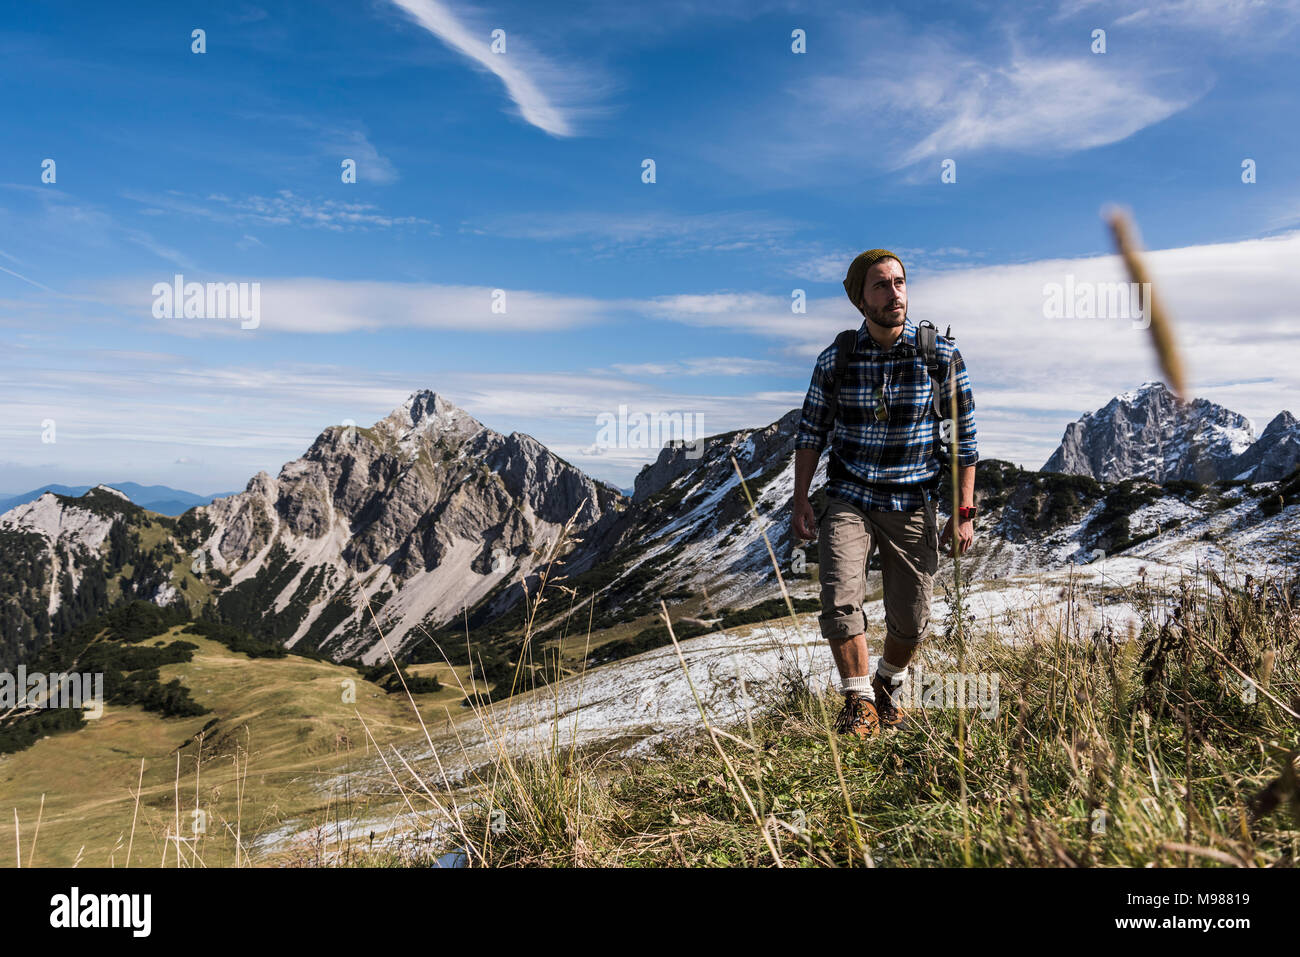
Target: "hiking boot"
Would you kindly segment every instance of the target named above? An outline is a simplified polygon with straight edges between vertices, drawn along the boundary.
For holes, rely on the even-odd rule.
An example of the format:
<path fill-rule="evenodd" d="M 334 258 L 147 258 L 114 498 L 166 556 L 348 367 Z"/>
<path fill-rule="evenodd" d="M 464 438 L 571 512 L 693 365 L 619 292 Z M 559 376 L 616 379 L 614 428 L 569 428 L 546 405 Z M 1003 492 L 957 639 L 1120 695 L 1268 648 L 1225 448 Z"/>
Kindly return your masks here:
<path fill-rule="evenodd" d="M 887 684 L 877 672 L 872 678 L 872 687 L 875 698 L 875 708 L 880 725 L 886 728 L 897 729 L 905 726 L 905 716 L 903 711 L 895 705 L 894 696 L 901 687 L 901 683 L 897 685 Z"/>
<path fill-rule="evenodd" d="M 870 699 L 858 692 L 848 690 L 844 695 L 844 704 L 835 724 L 835 730 L 842 734 L 852 735 L 861 738 L 867 738 L 879 733 L 880 725 L 875 707 Z"/>

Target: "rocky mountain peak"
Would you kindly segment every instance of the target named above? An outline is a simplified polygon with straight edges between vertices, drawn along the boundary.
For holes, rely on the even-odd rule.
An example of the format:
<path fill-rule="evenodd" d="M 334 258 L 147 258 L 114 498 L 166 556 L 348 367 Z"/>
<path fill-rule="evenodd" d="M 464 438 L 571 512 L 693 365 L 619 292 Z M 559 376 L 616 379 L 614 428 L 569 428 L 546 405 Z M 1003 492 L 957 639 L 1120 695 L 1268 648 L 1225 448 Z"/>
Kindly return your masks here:
<path fill-rule="evenodd" d="M 1293 429 L 1300 425 L 1300 421 L 1288 410 L 1283 410 L 1270 422 L 1261 436 L 1276 428 L 1279 430 L 1288 430 Z"/>
<path fill-rule="evenodd" d="M 747 475 L 754 469 L 763 470 L 792 453 L 802 409 L 793 409 L 766 427 L 746 429 L 705 437 L 696 442 L 668 442 L 661 450 L 655 462 L 642 467 L 635 479 L 633 501 L 641 504 L 686 473 L 719 461 L 728 474 L 732 469 L 728 456 L 734 454 Z"/>
<path fill-rule="evenodd" d="M 1176 400 L 1176 395 L 1160 380 L 1149 380 L 1136 388 L 1124 391 L 1113 398 L 1112 403 L 1131 405 L 1147 401 L 1157 401 Z"/>
<path fill-rule="evenodd" d="M 1233 477 L 1261 481 L 1278 481 L 1290 474 L 1300 460 L 1300 423 L 1290 411 L 1283 410 L 1269 422 L 1257 441 L 1233 463 Z"/>
<path fill-rule="evenodd" d="M 503 435 L 487 427 L 442 395 L 422 388 L 372 426 L 329 426 L 303 455 L 284 464 L 276 479 L 261 471 L 243 492 L 199 508 L 203 538 L 196 543 L 213 569 L 269 597 L 254 607 L 219 595 L 217 603 L 253 633 L 343 656 L 384 654 L 378 628 L 395 645 L 484 602 L 498 611 L 523 598 L 520 582 L 529 576 L 565 523 L 575 518 L 572 534 L 578 535 L 614 509 L 618 491 L 597 483 L 523 432 Z M 361 594 L 365 594 L 381 624 L 377 626 Z"/>
<path fill-rule="evenodd" d="M 399 414 L 404 413 L 411 427 L 418 427 L 427 424 L 429 420 L 455 416 L 456 413 L 463 412 L 453 402 L 429 389 L 421 389 L 413 392 L 395 412 Z"/>
<path fill-rule="evenodd" d="M 95 486 L 91 491 L 94 492 L 102 492 L 110 494 L 127 501 L 130 501 L 129 497 L 124 493 L 119 490 L 101 483 Z"/>
<path fill-rule="evenodd" d="M 428 389 L 421 389 L 414 392 L 399 406 L 376 424 L 375 428 L 388 432 L 403 446 L 412 446 L 422 435 L 434 440 L 442 437 L 457 443 L 486 430 L 485 426 L 449 399 Z"/>
<path fill-rule="evenodd" d="M 245 492 L 254 494 L 266 498 L 270 498 L 274 493 L 275 480 L 264 470 L 259 472 L 248 481 Z"/>
<path fill-rule="evenodd" d="M 1252 459 L 1249 452 L 1257 446 L 1253 425 L 1246 417 L 1202 397 L 1182 404 L 1163 382 L 1151 381 L 1113 397 L 1106 405 L 1068 425 L 1059 446 L 1043 467 L 1043 471 L 1086 475 L 1101 481 L 1118 481 L 1136 476 L 1154 481 L 1191 480 L 1205 483 L 1236 476 L 1246 468 L 1255 468 L 1264 457 L 1262 450 Z M 1283 449 L 1273 458 L 1285 458 L 1287 442 L 1283 439 Z M 1284 423 L 1276 431 L 1289 435 Z"/>

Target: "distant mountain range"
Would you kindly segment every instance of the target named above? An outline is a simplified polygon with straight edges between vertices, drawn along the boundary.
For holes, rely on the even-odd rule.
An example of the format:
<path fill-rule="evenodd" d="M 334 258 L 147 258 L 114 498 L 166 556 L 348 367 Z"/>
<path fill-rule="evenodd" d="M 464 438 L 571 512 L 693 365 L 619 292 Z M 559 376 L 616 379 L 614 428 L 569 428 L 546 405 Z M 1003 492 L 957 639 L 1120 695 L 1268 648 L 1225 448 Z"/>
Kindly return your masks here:
<path fill-rule="evenodd" d="M 422 389 L 371 428 L 331 426 L 275 477 L 260 471 L 242 491 L 170 516 L 137 504 L 123 491 L 100 484 L 77 498 L 51 490 L 0 515 L 0 667 L 21 659 L 102 610 L 140 597 L 159 605 L 181 604 L 263 641 L 342 659 L 382 660 L 388 647 L 404 656 L 497 655 L 501 664 L 534 653 L 522 645 L 525 597 L 535 595 L 542 573 L 573 591 L 542 606 L 531 626 L 536 640 L 566 634 L 575 612 L 595 630 L 626 635 L 601 648 L 601 660 L 653 646 L 659 598 L 701 597 L 698 630 L 729 620 L 780 594 L 767 542 L 795 593 L 812 590 L 816 547 L 792 539 L 789 527 L 797 408 L 769 425 L 707 437 L 700 452 L 669 445 L 638 475 L 631 496 L 580 471 L 525 434 L 494 432 L 440 395 Z M 1099 549 L 1110 556 L 1136 548 L 1175 555 L 1189 543 L 1213 541 L 1221 553 L 1300 563 L 1288 536 L 1300 517 L 1297 426 L 1288 412 L 1275 418 L 1257 440 L 1245 419 L 1202 399 L 1179 409 L 1163 385 L 1149 383 L 1074 423 L 1043 472 L 983 459 L 975 477 L 982 512 L 977 549 L 962 561 L 963 575 L 996 577 L 1054 567 Z M 552 567 L 547 557 L 567 524 L 570 541 Z M 756 523 L 740 475 L 762 518 Z M 824 484 L 824 457 L 812 487 Z"/>
<path fill-rule="evenodd" d="M 1289 410 L 1280 412 L 1257 438 L 1248 418 L 1200 397 L 1183 406 L 1162 382 L 1151 382 L 1117 396 L 1101 408 L 1068 425 L 1061 443 L 1041 470 L 1089 476 L 1105 482 L 1140 477 L 1154 481 L 1187 480 L 1203 483 L 1236 479 L 1276 481 L 1288 474 L 1300 460 L 1300 424 Z"/>
<path fill-rule="evenodd" d="M 161 485 L 143 486 L 133 482 L 100 483 L 121 492 L 132 502 L 151 511 L 170 516 L 177 516 L 195 506 L 208 504 L 215 499 L 235 494 L 235 492 L 223 492 L 205 496 Z M 90 490 L 92 486 L 69 486 L 57 484 L 48 484 L 25 493 L 9 496 L 0 493 L 0 515 L 18 506 L 34 501 L 47 491 L 70 497 L 78 497 Z"/>

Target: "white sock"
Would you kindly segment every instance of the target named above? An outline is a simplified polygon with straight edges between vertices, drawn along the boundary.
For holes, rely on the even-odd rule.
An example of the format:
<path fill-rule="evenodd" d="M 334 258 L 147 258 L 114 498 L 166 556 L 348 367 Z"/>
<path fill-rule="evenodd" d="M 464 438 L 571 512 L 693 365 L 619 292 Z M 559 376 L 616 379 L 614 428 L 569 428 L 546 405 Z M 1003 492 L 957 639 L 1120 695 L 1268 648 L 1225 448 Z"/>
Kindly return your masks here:
<path fill-rule="evenodd" d="M 889 664 L 882 656 L 878 661 L 877 668 L 877 672 L 881 678 L 882 682 L 892 687 L 897 687 L 902 684 L 907 670 L 907 666 L 897 666 Z"/>
<path fill-rule="evenodd" d="M 860 676 L 841 679 L 841 689 L 845 692 L 851 691 L 859 693 L 861 695 L 874 701 L 874 695 L 871 685 L 871 680 L 870 676 Z"/>

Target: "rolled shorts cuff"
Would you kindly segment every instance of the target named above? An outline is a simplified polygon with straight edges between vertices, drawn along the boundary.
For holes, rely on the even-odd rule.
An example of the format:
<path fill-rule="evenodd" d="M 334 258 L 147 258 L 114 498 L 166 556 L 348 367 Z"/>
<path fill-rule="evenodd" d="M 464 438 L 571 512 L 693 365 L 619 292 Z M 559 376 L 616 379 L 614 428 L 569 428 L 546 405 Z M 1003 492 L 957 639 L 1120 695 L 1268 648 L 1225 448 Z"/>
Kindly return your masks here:
<path fill-rule="evenodd" d="M 828 640 L 841 640 L 865 633 L 865 620 L 861 610 L 851 614 L 835 616 L 830 618 L 819 617 L 819 624 L 823 637 Z"/>
<path fill-rule="evenodd" d="M 919 633 L 914 637 L 909 638 L 901 636 L 886 627 L 886 638 L 907 646 L 914 647 L 922 643 L 930 635 L 930 629 L 928 623 L 926 627 L 921 629 Z"/>

